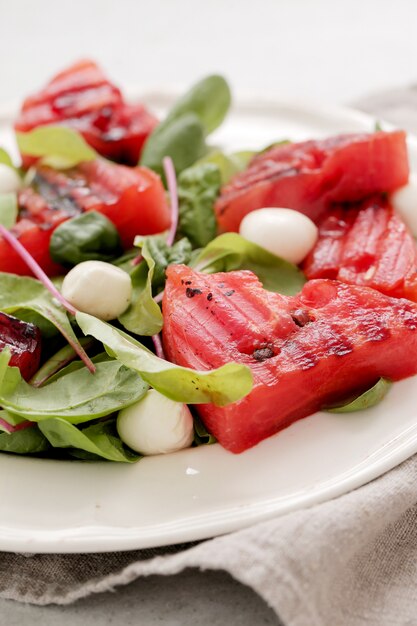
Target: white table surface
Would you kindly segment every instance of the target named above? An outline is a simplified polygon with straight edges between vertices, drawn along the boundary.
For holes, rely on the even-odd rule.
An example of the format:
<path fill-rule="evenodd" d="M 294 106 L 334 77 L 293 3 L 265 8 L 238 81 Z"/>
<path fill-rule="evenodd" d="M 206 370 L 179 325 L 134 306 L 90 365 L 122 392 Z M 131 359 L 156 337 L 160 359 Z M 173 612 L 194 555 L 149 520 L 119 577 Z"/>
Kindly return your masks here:
<path fill-rule="evenodd" d="M 349 103 L 365 94 L 382 89 L 417 82 L 417 39 L 415 32 L 417 21 L 417 3 L 413 0 L 264 0 L 150 0 L 74 0 L 70 3 L 51 0 L 0 0 L 0 104 L 16 101 L 40 86 L 53 73 L 76 59 L 90 57 L 98 60 L 117 84 L 139 86 L 142 90 L 169 85 L 187 85 L 209 72 L 221 72 L 229 79 L 236 94 L 256 91 L 270 96 L 337 103 Z M 33 607 L 0 600 L 0 624 L 26 626 L 39 619 L 46 626 L 58 623 L 89 626 L 113 624 L 172 625 L 277 624 L 276 616 L 257 596 L 223 573 L 202 573 L 191 571 L 175 577 L 155 577 L 134 583 L 114 594 L 105 594 L 82 601 L 71 607 Z"/>

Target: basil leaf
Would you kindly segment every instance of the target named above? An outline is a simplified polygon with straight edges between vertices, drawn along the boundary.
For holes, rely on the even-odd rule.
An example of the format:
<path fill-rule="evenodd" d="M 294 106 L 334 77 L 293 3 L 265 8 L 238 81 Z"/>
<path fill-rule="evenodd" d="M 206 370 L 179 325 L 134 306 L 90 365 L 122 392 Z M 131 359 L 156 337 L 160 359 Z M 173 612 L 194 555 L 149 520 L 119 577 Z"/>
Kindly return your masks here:
<path fill-rule="evenodd" d="M 45 328 L 49 336 L 51 323 L 65 338 L 72 346 L 76 345 L 80 345 L 65 311 L 54 299 L 48 290 L 36 279 L 0 272 L 0 310 L 4 312 L 14 314 L 21 319 L 28 321 L 34 321 L 38 326 L 39 316 L 47 321 L 46 327 L 40 326 L 42 333 Z M 28 312 L 35 314 L 35 316 L 25 314 Z M 25 312 L 22 316 L 21 311 Z"/>
<path fill-rule="evenodd" d="M 252 374 L 249 368 L 243 365 L 232 362 L 214 370 L 196 371 L 177 365 L 159 358 L 139 343 L 124 333 L 94 317 L 85 313 L 77 312 L 76 319 L 79 326 L 85 335 L 91 335 L 103 343 L 108 353 L 116 358 L 127 367 L 136 370 L 146 382 L 169 398 L 180 402 L 197 404 L 209 402 L 221 406 L 237 401 L 249 393 L 253 383 Z"/>
<path fill-rule="evenodd" d="M 186 92 L 173 106 L 163 124 L 168 124 L 186 114 L 191 112 L 197 115 L 204 127 L 206 136 L 214 131 L 223 121 L 230 107 L 231 101 L 231 93 L 227 82 L 221 75 L 210 75 L 199 81 Z"/>
<path fill-rule="evenodd" d="M 105 421 L 80 429 L 62 418 L 52 418 L 42 421 L 39 425 L 39 429 L 54 448 L 75 448 L 86 452 L 110 461 L 131 463 L 138 460 L 142 457 L 125 447 L 117 434 L 115 423 L 115 419 Z"/>
<path fill-rule="evenodd" d="M 47 440 L 35 424 L 29 427 L 9 433 L 5 432 L 0 433 L 0 451 L 23 455 L 30 454 L 36 454 L 44 452 L 51 448 Z"/>
<path fill-rule="evenodd" d="M 217 226 L 214 211 L 214 203 L 220 191 L 221 182 L 220 169 L 213 163 L 201 163 L 185 170 L 180 175 L 178 181 L 179 216 L 179 231 L 189 239 L 194 247 L 201 247 L 206 245 L 216 236 Z"/>
<path fill-rule="evenodd" d="M 12 228 L 16 222 L 18 211 L 17 196 L 15 192 L 0 194 L 0 223 L 8 229 Z"/>
<path fill-rule="evenodd" d="M 1 163 L 14 169 L 14 165 L 12 160 L 9 154 L 5 149 L 0 147 L 0 163 Z"/>
<path fill-rule="evenodd" d="M 235 233 L 226 233 L 211 241 L 200 253 L 193 265 L 195 269 L 208 273 L 225 272 L 243 269 L 253 271 L 263 284 L 265 289 L 287 295 L 294 295 L 300 291 L 305 282 L 305 275 L 295 266 L 272 254 L 263 248 L 247 240 Z"/>
<path fill-rule="evenodd" d="M 380 378 L 376 384 L 368 390 L 355 398 L 342 405 L 324 409 L 327 411 L 333 413 L 347 413 L 361 411 L 379 404 L 387 394 L 392 384 L 388 379 Z"/>
<path fill-rule="evenodd" d="M 217 166 L 220 172 L 222 185 L 224 185 L 230 181 L 230 179 L 238 173 L 246 169 L 251 159 L 257 153 L 254 151 L 244 151 L 233 153 L 228 155 L 219 150 L 211 152 L 198 161 L 195 165 L 207 163 L 211 163 Z"/>
<path fill-rule="evenodd" d="M 72 371 L 43 387 L 34 388 L 23 380 L 17 367 L 8 367 L 9 355 L 5 349 L 0 355 L 0 404 L 9 412 L 34 422 L 53 417 L 61 417 L 74 424 L 81 423 L 110 414 L 136 402 L 146 393 L 148 387 L 133 370 L 123 366 L 116 360 L 97 363 L 95 373 L 91 375 L 85 367 Z"/>
<path fill-rule="evenodd" d="M 98 156 L 94 149 L 90 147 L 79 133 L 72 129 L 64 126 L 54 125 L 45 125 L 28 132 L 16 132 L 17 143 L 21 154 L 37 157 L 43 157 L 41 161 L 45 164 L 58 169 L 64 169 L 73 167 L 84 161 L 94 160 Z"/>
<path fill-rule="evenodd" d="M 145 144 L 141 157 L 140 164 L 153 170 L 163 176 L 163 168 L 162 164 L 163 158 L 167 156 L 171 157 L 177 173 L 178 173 L 190 166 L 205 153 L 206 149 L 204 137 L 204 128 L 198 117 L 193 113 L 188 113 L 167 124 L 164 123 L 158 126 L 150 136 Z"/>
<path fill-rule="evenodd" d="M 145 241 L 142 250 L 143 261 L 130 272 L 133 289 L 131 303 L 127 310 L 119 317 L 119 322 L 130 332 L 140 335 L 151 336 L 159 333 L 162 329 L 163 321 L 161 310 L 159 306 L 154 300 L 152 294 L 152 281 L 154 272 L 155 264 L 153 257 L 149 252 Z"/>
<path fill-rule="evenodd" d="M 53 231 L 50 241 L 50 253 L 54 261 L 63 265 L 70 267 L 87 260 L 93 260 L 110 261 L 122 253 L 122 249 L 119 234 L 112 222 L 103 215 L 95 211 L 89 211 L 62 223 Z"/>

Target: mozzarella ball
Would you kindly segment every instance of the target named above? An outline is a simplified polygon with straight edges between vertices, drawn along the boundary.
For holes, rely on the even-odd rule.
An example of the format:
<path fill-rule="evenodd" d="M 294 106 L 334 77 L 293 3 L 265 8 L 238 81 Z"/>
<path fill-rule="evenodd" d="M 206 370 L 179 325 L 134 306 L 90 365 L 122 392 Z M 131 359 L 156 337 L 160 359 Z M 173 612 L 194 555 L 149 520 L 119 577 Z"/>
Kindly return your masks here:
<path fill-rule="evenodd" d="M 393 208 L 401 217 L 411 231 L 414 237 L 417 237 L 417 174 L 411 174 L 408 183 L 391 194 L 391 201 Z"/>
<path fill-rule="evenodd" d="M 316 226 L 308 217 L 297 211 L 285 208 L 264 208 L 250 212 L 245 216 L 240 225 L 240 233 L 242 237 L 264 248 L 273 254 L 282 258 L 291 263 L 298 264 L 304 259 L 314 246 L 318 237 L 318 230 Z"/>
<path fill-rule="evenodd" d="M 100 261 L 85 261 L 73 267 L 65 277 L 62 286 L 62 295 L 77 309 L 106 321 L 114 319 L 123 313 L 129 306 L 132 294 L 132 286 L 130 276 L 121 269 L 108 263 Z"/>
<path fill-rule="evenodd" d="M 174 452 L 190 446 L 194 438 L 193 419 L 188 406 L 170 399 L 151 388 L 144 397 L 137 403 L 120 411 L 117 420 L 117 430 L 122 441 L 135 451 L 145 455 L 154 455 Z"/>
<path fill-rule="evenodd" d="M 0 194 L 7 193 L 16 192 L 20 189 L 21 185 L 21 180 L 18 174 L 14 168 L 10 167 L 6 164 L 0 163 Z"/>

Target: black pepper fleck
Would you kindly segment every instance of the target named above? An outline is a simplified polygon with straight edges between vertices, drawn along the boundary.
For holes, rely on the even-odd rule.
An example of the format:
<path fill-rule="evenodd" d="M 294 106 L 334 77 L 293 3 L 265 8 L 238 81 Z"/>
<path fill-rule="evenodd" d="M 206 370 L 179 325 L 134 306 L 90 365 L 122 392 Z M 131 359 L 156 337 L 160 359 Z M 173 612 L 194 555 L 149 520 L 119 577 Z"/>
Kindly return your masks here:
<path fill-rule="evenodd" d="M 202 291 L 200 289 L 187 287 L 186 292 L 185 292 L 187 297 L 189 298 L 193 298 L 196 295 L 201 295 L 202 293 Z"/>
<path fill-rule="evenodd" d="M 208 293 L 207 298 L 208 301 L 211 301 L 213 297 L 213 295 L 210 291 L 210 293 Z"/>
<path fill-rule="evenodd" d="M 274 351 L 271 347 L 267 346 L 253 350 L 255 351 L 252 354 L 253 358 L 258 361 L 261 362 L 265 360 L 274 356 Z"/>

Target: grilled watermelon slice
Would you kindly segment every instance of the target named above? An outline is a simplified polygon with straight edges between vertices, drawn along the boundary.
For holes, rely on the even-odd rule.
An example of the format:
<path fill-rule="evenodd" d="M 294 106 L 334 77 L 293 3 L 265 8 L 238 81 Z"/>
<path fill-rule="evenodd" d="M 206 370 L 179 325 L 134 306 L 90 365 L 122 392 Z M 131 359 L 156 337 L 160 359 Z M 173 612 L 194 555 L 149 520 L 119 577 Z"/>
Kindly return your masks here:
<path fill-rule="evenodd" d="M 238 231 L 241 220 L 249 212 L 264 207 L 283 207 L 300 211 L 316 222 L 321 218 L 331 204 L 335 202 L 354 202 L 376 193 L 391 191 L 405 184 L 408 180 L 409 170 L 405 133 L 401 131 L 381 132 L 370 134 L 342 135 L 322 140 L 280 145 L 258 155 L 252 160 L 247 170 L 236 176 L 222 190 L 215 207 L 218 224 L 220 231 Z"/>
<path fill-rule="evenodd" d="M 144 235 L 155 234 L 166 230 L 170 224 L 170 211 L 163 186 L 159 176 L 150 170 L 141 167 L 131 168 L 99 159 L 78 165 L 76 168 L 60 172 L 46 167 L 38 167 L 30 187 L 21 190 L 18 195 L 19 212 L 17 223 L 10 229 L 13 233 L 49 276 L 63 273 L 63 268 L 52 261 L 49 252 L 50 239 L 54 230 L 60 223 L 85 211 L 98 211 L 107 217 L 117 228 L 124 248 L 130 248 L 137 234 Z M 31 273 L 23 260 L 5 241 L 0 238 L 0 271 L 26 275 Z"/>
<path fill-rule="evenodd" d="M 349 208 L 338 206 L 329 211 L 319 226 L 319 238 L 314 248 L 303 263 L 303 269 L 309 279 L 322 278 L 336 279 L 347 283 L 371 287 L 393 297 L 405 297 L 417 302 L 417 246 L 410 232 L 399 216 L 395 214 L 387 200 L 378 197 Z"/>
<path fill-rule="evenodd" d="M 340 401 L 373 385 L 382 376 L 396 381 L 417 373 L 417 305 L 407 300 L 391 298 L 372 289 L 326 280 L 309 281 L 296 297 L 288 297 L 266 291 L 253 273 L 244 271 L 204 275 L 184 266 L 172 266 L 166 271 L 168 276 L 163 303 L 164 322 L 163 337 L 165 354 L 175 363 L 197 369 L 209 369 L 233 361 L 245 364 L 251 368 L 255 385 L 250 394 L 239 402 L 220 408 L 213 405 L 198 405 L 198 411 L 206 426 L 226 449 L 236 453 L 243 451 L 295 421 L 313 413 L 324 406 Z"/>
<path fill-rule="evenodd" d="M 91 146 L 102 155 L 117 162 L 132 165 L 136 165 L 146 139 L 158 123 L 157 119 L 141 104 L 130 105 L 125 102 L 119 89 L 108 80 L 100 68 L 91 60 L 83 60 L 73 65 L 56 75 L 41 91 L 28 97 L 23 103 L 20 114 L 15 123 L 15 130 L 25 132 L 47 124 L 63 124 L 80 132 Z M 24 164 L 28 166 L 34 162 L 33 158 L 24 157 Z"/>

